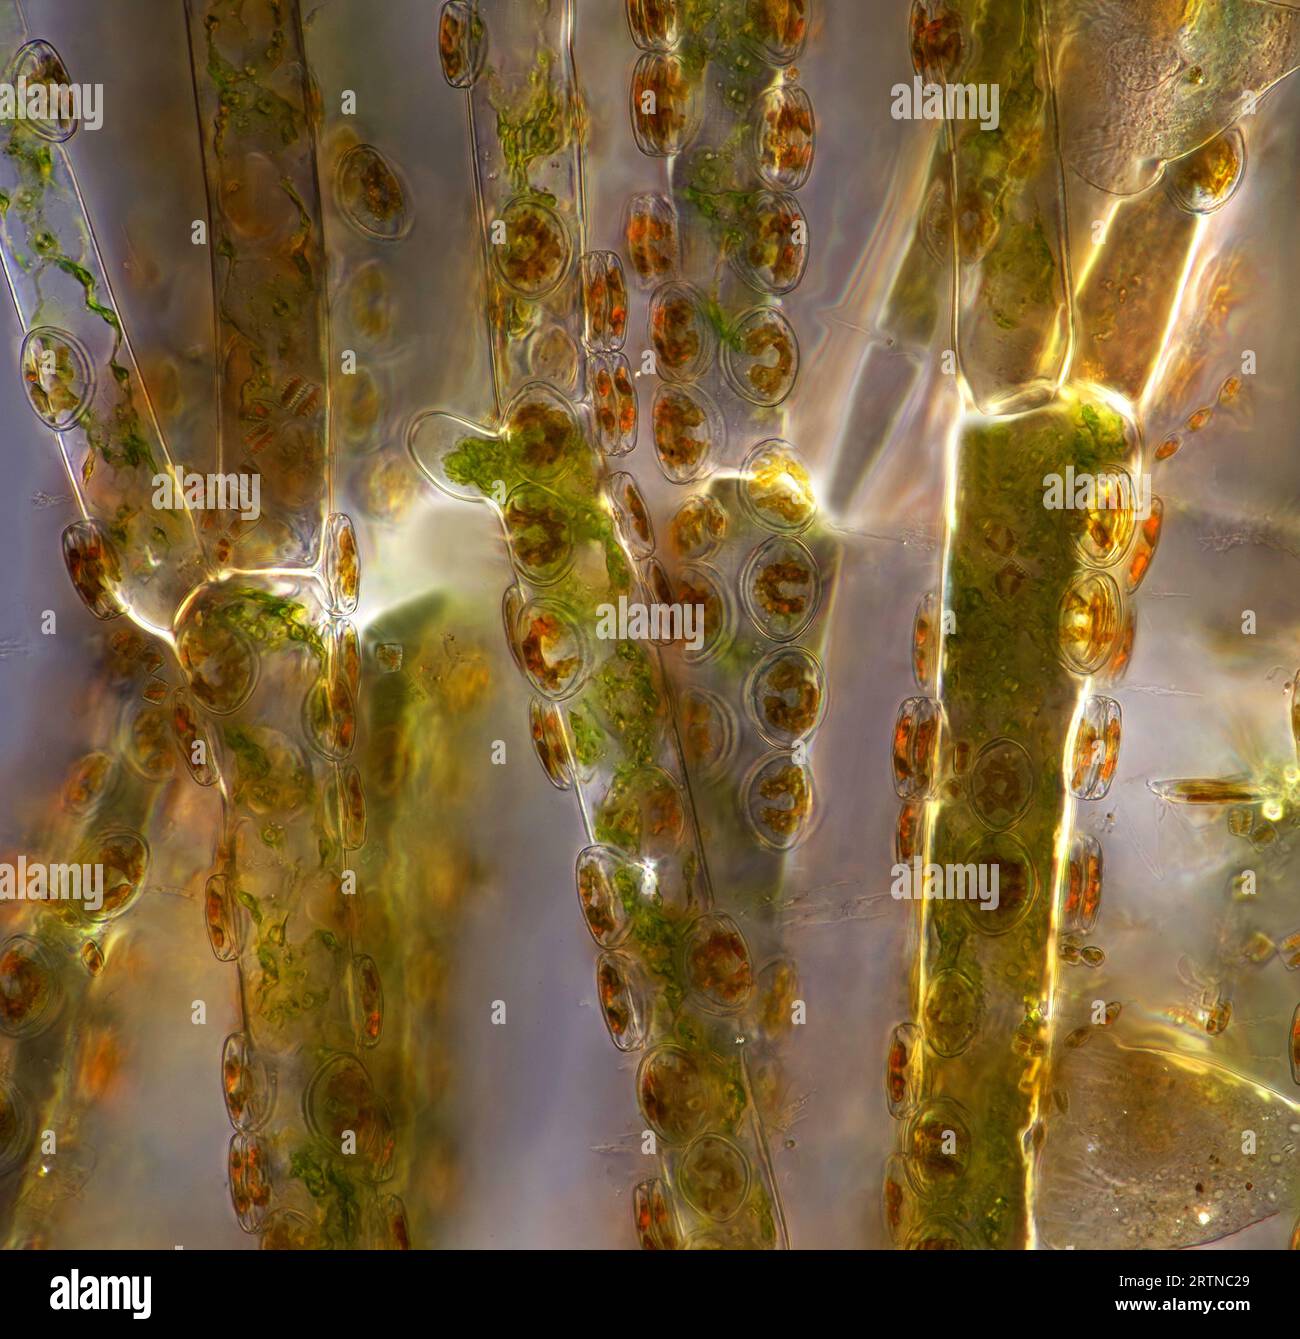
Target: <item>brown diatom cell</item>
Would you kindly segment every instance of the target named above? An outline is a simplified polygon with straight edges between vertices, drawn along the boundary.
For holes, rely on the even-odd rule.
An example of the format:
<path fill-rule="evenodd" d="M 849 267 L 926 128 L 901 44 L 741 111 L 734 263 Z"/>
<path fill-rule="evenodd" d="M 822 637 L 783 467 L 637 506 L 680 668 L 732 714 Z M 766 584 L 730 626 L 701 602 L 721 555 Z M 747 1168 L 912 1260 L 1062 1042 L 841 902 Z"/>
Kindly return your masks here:
<path fill-rule="evenodd" d="M 736 722 L 730 707 L 713 693 L 692 687 L 681 694 L 677 704 L 678 723 L 683 751 L 690 766 L 706 776 L 719 776 L 730 760 L 736 741 Z"/>
<path fill-rule="evenodd" d="M 335 395 L 335 420 L 341 435 L 357 453 L 362 453 L 380 444 L 375 437 L 375 428 L 384 407 L 383 395 L 375 378 L 367 368 L 359 366 L 353 374 L 344 378 Z"/>
<path fill-rule="evenodd" d="M 635 960 L 624 952 L 605 952 L 600 955 L 596 967 L 596 990 L 601 1013 L 613 1043 L 621 1051 L 640 1050 L 645 1044 L 646 1012 L 645 990 Z"/>
<path fill-rule="evenodd" d="M 676 1250 L 681 1248 L 681 1234 L 669 1189 L 660 1178 L 652 1178 L 638 1183 L 634 1190 L 633 1199 L 634 1220 L 639 1244 L 643 1250 Z"/>
<path fill-rule="evenodd" d="M 797 533 L 806 528 L 815 517 L 817 504 L 811 477 L 797 450 L 782 439 L 770 439 L 755 445 L 742 464 L 740 497 L 749 515 L 764 528 L 778 532 Z"/>
<path fill-rule="evenodd" d="M 937 1218 L 926 1220 L 918 1224 L 907 1236 L 905 1248 L 910 1251 L 965 1250 L 970 1248 L 970 1238 L 961 1226 L 949 1219 Z"/>
<path fill-rule="evenodd" d="M 821 591 L 820 576 L 816 560 L 806 546 L 796 539 L 773 537 L 757 548 L 748 558 L 741 576 L 741 584 L 746 612 L 761 633 L 775 641 L 791 641 L 807 628 L 818 608 Z"/>
<path fill-rule="evenodd" d="M 357 1022 L 356 1032 L 359 1044 L 366 1048 L 376 1046 L 381 1038 L 383 1029 L 384 1007 L 383 989 L 378 967 L 373 958 L 367 955 L 358 955 L 353 959 L 352 972 Z"/>
<path fill-rule="evenodd" d="M 1061 921 L 1065 929 L 1089 932 L 1095 923 L 1101 899 L 1104 864 L 1102 848 L 1097 838 L 1089 834 L 1079 833 L 1072 840 L 1069 856 L 1065 904 Z"/>
<path fill-rule="evenodd" d="M 12 1037 L 32 1037 L 45 1030 L 57 1018 L 62 1000 L 62 990 L 52 958 L 35 939 L 24 935 L 14 935 L 0 944 L 0 1033 Z"/>
<path fill-rule="evenodd" d="M 677 213 L 671 201 L 662 194 L 647 192 L 634 195 L 629 201 L 624 231 L 629 259 L 642 285 L 648 287 L 672 276 L 677 270 L 679 262 L 679 234 Z"/>
<path fill-rule="evenodd" d="M 730 1140 L 720 1135 L 706 1133 L 695 1139 L 682 1156 L 678 1174 L 678 1184 L 685 1199 L 697 1211 L 715 1222 L 724 1222 L 734 1217 L 741 1209 L 749 1193 L 751 1178 L 749 1163 L 742 1151 Z"/>
<path fill-rule="evenodd" d="M 729 332 L 723 346 L 723 370 L 732 389 L 743 398 L 756 405 L 769 408 L 779 405 L 787 398 L 793 388 L 799 368 L 799 348 L 794 332 L 787 319 L 775 308 L 755 308 L 741 316 Z"/>
<path fill-rule="evenodd" d="M 1152 497 L 1150 511 L 1138 529 L 1136 541 L 1126 569 L 1125 590 L 1130 594 L 1137 590 L 1148 572 L 1160 539 L 1164 516 L 1164 505 L 1160 497 Z"/>
<path fill-rule="evenodd" d="M 65 566 L 76 592 L 86 607 L 98 620 L 112 619 L 123 612 L 124 605 L 118 591 L 122 578 L 119 559 L 105 528 L 95 519 L 84 519 L 71 523 L 62 533 L 62 550 Z"/>
<path fill-rule="evenodd" d="M 906 1238 L 909 1224 L 914 1212 L 915 1197 L 908 1184 L 905 1158 L 895 1152 L 888 1157 L 882 1179 L 882 1214 L 890 1240 L 896 1245 L 901 1245 Z"/>
<path fill-rule="evenodd" d="M 894 842 L 894 854 L 897 862 L 907 864 L 923 849 L 927 822 L 926 806 L 923 800 L 911 799 L 904 802 L 900 807 L 895 827 Z"/>
<path fill-rule="evenodd" d="M 177 638 L 177 653 L 194 698 L 207 710 L 220 715 L 232 714 L 247 701 L 256 683 L 258 672 L 257 656 L 249 640 L 239 631 L 222 620 L 221 610 L 214 608 L 200 612 L 180 629 Z"/>
<path fill-rule="evenodd" d="M 357 144 L 348 151 L 339 162 L 336 184 L 338 202 L 345 216 L 365 235 L 382 240 L 395 240 L 405 235 L 411 224 L 407 194 L 398 175 L 378 149 L 368 144 Z"/>
<path fill-rule="evenodd" d="M 769 1038 L 785 1035 L 796 1023 L 796 1012 L 802 1003 L 798 998 L 800 991 L 799 978 L 794 964 L 783 958 L 767 964 L 757 976 L 758 995 L 757 1022 L 763 1035 Z"/>
<path fill-rule="evenodd" d="M 237 1031 L 228 1037 L 223 1046 L 222 1069 L 223 1092 L 229 1119 L 236 1130 L 248 1132 L 258 1129 L 270 1114 L 275 1094 L 274 1082 L 268 1069 L 245 1033 Z"/>
<path fill-rule="evenodd" d="M 731 1011 L 744 1008 L 753 993 L 753 976 L 750 955 L 741 930 L 731 918 L 719 915 L 706 915 L 699 918 L 687 932 L 682 949 L 686 978 L 693 992 L 708 1006 L 716 1010 Z"/>
<path fill-rule="evenodd" d="M 161 780 L 171 775 L 175 764 L 175 755 L 168 711 L 156 705 L 144 705 L 133 714 L 126 728 L 123 755 L 135 770 L 147 780 Z"/>
<path fill-rule="evenodd" d="M 101 751 L 92 751 L 76 761 L 70 769 L 62 791 L 63 804 L 70 813 L 81 816 L 89 813 L 106 795 L 114 778 L 115 765 L 111 756 Z"/>
<path fill-rule="evenodd" d="M 949 968 L 938 973 L 931 981 L 923 1006 L 925 1038 L 932 1050 L 941 1057 L 952 1058 L 965 1051 L 978 1031 L 981 1015 L 981 1000 L 978 988 L 968 976 L 957 969 Z"/>
<path fill-rule="evenodd" d="M 1165 169 L 1166 189 L 1171 200 L 1188 213 L 1203 215 L 1215 212 L 1229 201 L 1236 192 L 1244 173 L 1246 158 L 1244 138 L 1238 128 L 1230 127 L 1187 156 L 1167 165 Z"/>
<path fill-rule="evenodd" d="M 915 1189 L 921 1193 L 949 1186 L 960 1180 L 968 1167 L 971 1155 L 971 1139 L 967 1114 L 960 1104 L 949 1098 L 928 1101 L 910 1120 L 906 1137 L 907 1167 Z"/>
<path fill-rule="evenodd" d="M 999 597 L 1004 600 L 1011 600 L 1018 594 L 1029 575 L 1021 565 L 1012 559 L 999 568 L 994 577 L 994 588 Z"/>
<path fill-rule="evenodd" d="M 638 404 L 635 386 L 628 360 L 621 354 L 592 356 L 588 365 L 588 378 L 591 389 L 597 444 L 605 456 L 618 456 L 630 452 L 636 444 L 638 421 Z"/>
<path fill-rule="evenodd" d="M 355 1136 L 356 1152 L 367 1180 L 382 1181 L 390 1173 L 395 1147 L 392 1121 L 386 1106 L 375 1090 L 371 1077 L 361 1062 L 352 1056 L 339 1053 L 325 1060 L 310 1081 L 304 1099 L 304 1109 L 309 1127 L 316 1138 L 335 1153 L 340 1152 L 345 1132 Z"/>
<path fill-rule="evenodd" d="M 713 402 L 701 389 L 665 384 L 660 385 L 656 393 L 652 411 L 653 433 L 657 458 L 664 475 L 673 483 L 686 483 L 699 477 L 710 468 L 711 458 L 720 453 L 725 442 L 723 418 Z"/>
<path fill-rule="evenodd" d="M 1093 696 L 1085 702 L 1076 732 L 1071 770 L 1071 792 L 1076 798 L 1090 800 L 1104 798 L 1108 792 L 1117 766 L 1122 726 L 1122 718 L 1120 704 L 1109 697 Z"/>
<path fill-rule="evenodd" d="M 521 484 L 505 500 L 503 515 L 511 557 L 522 578 L 536 585 L 551 584 L 560 579 L 570 567 L 573 557 L 573 537 L 567 511 L 556 494 L 537 485 Z"/>
<path fill-rule="evenodd" d="M 525 605 L 517 616 L 516 631 L 524 674 L 542 696 L 555 701 L 563 700 L 577 691 L 586 675 L 589 657 L 580 628 L 566 609 L 552 601 L 534 600 Z"/>
<path fill-rule="evenodd" d="M 777 752 L 760 759 L 752 769 L 742 787 L 742 804 L 751 828 L 761 844 L 777 851 L 791 850 L 807 837 L 813 824 L 815 813 L 815 796 L 811 770 L 807 765 L 795 762 L 788 753 Z"/>
<path fill-rule="evenodd" d="M 1002 557 L 1009 556 L 1018 546 L 1018 537 L 1007 525 L 991 520 L 985 520 L 981 528 L 982 537 L 986 546 L 994 553 Z"/>
<path fill-rule="evenodd" d="M 749 201 L 742 215 L 741 233 L 731 251 L 732 261 L 742 278 L 758 291 L 773 295 L 783 295 L 795 289 L 802 279 L 807 265 L 809 243 L 807 220 L 795 196 L 787 192 L 759 191 Z"/>
<path fill-rule="evenodd" d="M 1108 566 L 1119 560 L 1127 551 L 1136 527 L 1136 487 L 1129 473 L 1121 467 L 1111 466 L 1092 481 L 1083 501 L 1092 504 L 1079 507 L 1077 514 L 1082 522 L 1076 543 L 1079 553 L 1088 563 L 1098 566 Z"/>
<path fill-rule="evenodd" d="M 709 1114 L 709 1082 L 700 1062 L 682 1047 L 672 1044 L 661 1044 L 647 1053 L 638 1068 L 637 1087 L 641 1110 L 654 1133 L 670 1145 L 686 1144 L 698 1131 Z"/>
<path fill-rule="evenodd" d="M 1300 1084 L 1300 1005 L 1297 1005 L 1291 1021 L 1289 1033 L 1289 1058 L 1292 1077 L 1295 1083 Z"/>
<path fill-rule="evenodd" d="M 1203 1028 L 1209 1036 L 1219 1035 L 1226 1030 L 1231 1020 L 1232 1014 L 1232 1003 L 1227 1000 L 1217 999 L 1206 1005 L 1203 1018 Z"/>
<path fill-rule="evenodd" d="M 45 40 L 35 39 L 24 44 L 13 58 L 7 77 L 18 88 L 20 77 L 29 90 L 36 84 L 69 86 L 71 81 L 68 71 L 56 49 Z M 53 142 L 64 142 L 72 136 L 80 125 L 79 118 L 56 115 L 51 117 L 24 119 L 23 123 L 43 139 Z M 51 95 L 48 110 L 57 112 L 62 110 Z"/>
<path fill-rule="evenodd" d="M 38 418 L 48 427 L 57 432 L 67 431 L 81 420 L 89 406 L 95 391 L 94 376 L 89 358 L 80 342 L 71 334 L 53 327 L 39 327 L 28 332 L 23 341 L 20 353 L 20 366 L 29 401 Z"/>
<path fill-rule="evenodd" d="M 530 339 L 528 347 L 528 367 L 532 376 L 570 392 L 576 387 L 579 362 L 579 348 L 567 330 L 557 323 L 549 323 L 540 327 Z"/>
<path fill-rule="evenodd" d="M 1119 634 L 1122 609 L 1120 594 L 1113 580 L 1106 573 L 1084 572 L 1075 576 L 1061 598 L 1058 617 L 1060 654 L 1068 668 L 1081 675 L 1092 675 L 1105 664 L 1114 650 Z"/>
<path fill-rule="evenodd" d="M 694 288 L 686 283 L 670 282 L 656 290 L 650 303 L 650 337 L 656 356 L 656 365 L 660 376 L 674 382 L 693 382 L 706 371 L 713 360 L 716 342 L 714 331 L 707 318 L 705 298 Z"/>
<path fill-rule="evenodd" d="M 977 898 L 969 894 L 963 904 L 969 920 L 984 934 L 1003 935 L 1022 921 L 1036 900 L 1039 890 L 1039 879 L 1032 858 L 1022 842 L 1009 832 L 990 833 L 974 845 L 967 854 L 966 863 L 987 872 L 987 889 L 989 896 Z"/>
<path fill-rule="evenodd" d="M 674 588 L 665 568 L 657 558 L 651 557 L 643 561 L 642 568 L 645 591 L 648 603 L 656 603 L 666 606 L 674 603 Z M 676 639 L 670 616 L 661 628 L 658 636 L 652 636 L 648 639 L 662 645 L 671 645 Z"/>
<path fill-rule="evenodd" d="M 1032 796 L 1034 769 L 1029 756 L 1021 745 L 1011 739 L 1003 738 L 987 743 L 975 758 L 969 781 L 969 796 L 971 805 L 980 821 L 994 831 L 1010 828 L 1017 823 L 1028 807 Z"/>
<path fill-rule="evenodd" d="M 329 624 L 326 637 L 328 664 L 332 672 L 341 675 L 355 698 L 360 687 L 361 651 L 359 638 L 354 623 L 340 619 L 334 619 Z"/>
<path fill-rule="evenodd" d="M 163 657 L 156 644 L 146 638 L 131 625 L 116 630 L 109 639 L 106 665 L 112 677 L 118 681 L 133 679 L 140 673 L 155 674 L 163 667 Z"/>
<path fill-rule="evenodd" d="M 292 1250 L 297 1251 L 318 1249 L 321 1244 L 320 1233 L 316 1225 L 304 1214 L 297 1210 L 278 1208 L 265 1215 L 260 1232 L 260 1246 L 262 1250 Z"/>
<path fill-rule="evenodd" d="M 143 886 L 150 860 L 150 850 L 146 841 L 138 834 L 124 829 L 99 834 L 91 839 L 84 851 L 82 863 L 102 866 L 102 905 L 96 910 L 87 910 L 88 917 L 96 921 L 108 920 L 121 914 L 133 904 Z"/>
<path fill-rule="evenodd" d="M 531 300 L 543 298 L 555 290 L 565 278 L 572 260 L 572 250 L 568 232 L 558 213 L 548 205 L 533 197 L 515 197 L 489 225 L 489 250 L 494 268 L 504 284 L 516 295 Z"/>
<path fill-rule="evenodd" d="M 941 178 L 932 182 L 924 201 L 918 226 L 918 234 L 927 253 L 936 264 L 946 267 L 951 250 L 951 216 L 948 207 L 947 182 Z"/>
<path fill-rule="evenodd" d="M 533 382 L 521 389 L 507 409 L 504 424 L 504 437 L 522 474 L 534 482 L 552 482 L 566 472 L 585 445 L 581 426 L 575 409 L 567 399 L 545 384 Z"/>
<path fill-rule="evenodd" d="M 210 944 L 216 957 L 221 961 L 232 961 L 239 956 L 241 920 L 230 882 L 225 873 L 215 873 L 206 881 L 204 897 L 205 922 Z"/>
<path fill-rule="evenodd" d="M 584 343 L 592 352 L 616 352 L 622 349 L 626 335 L 627 311 L 627 293 L 621 260 L 611 250 L 585 253 L 580 260 L 584 324 Z"/>
<path fill-rule="evenodd" d="M 1277 948 L 1272 939 L 1262 931 L 1253 931 L 1243 940 L 1239 951 L 1241 959 L 1251 965 L 1258 966 L 1271 960 Z"/>
<path fill-rule="evenodd" d="M 337 821 L 336 828 L 343 850 L 357 850 L 365 845 L 367 824 L 367 811 L 363 785 L 359 769 L 354 765 L 349 765 L 338 774 L 336 789 Z"/>
<path fill-rule="evenodd" d="M 305 694 L 303 709 L 303 724 L 308 740 L 322 756 L 332 761 L 341 761 L 349 756 L 355 744 L 357 728 L 355 700 L 343 673 L 319 675 Z M 238 764 L 247 763 L 247 778 L 251 784 L 257 779 L 258 763 L 251 755 L 246 758 L 239 752 L 242 738 L 232 741 Z M 261 812 L 264 804 L 258 795 L 250 793 L 249 802 Z M 226 737 L 228 745 L 233 745 L 229 731 Z"/>
<path fill-rule="evenodd" d="M 568 789 L 572 784 L 572 765 L 568 743 L 558 709 L 554 703 L 535 698 L 529 704 L 530 735 L 536 754 L 549 781 L 559 790 Z"/>
<path fill-rule="evenodd" d="M 698 494 L 685 501 L 672 518 L 669 529 L 670 538 L 674 553 L 680 558 L 688 560 L 705 558 L 714 551 L 725 537 L 729 528 L 727 514 L 717 499 L 703 494 Z"/>
<path fill-rule="evenodd" d="M 79 954 L 79 958 L 88 974 L 92 977 L 97 977 L 101 974 L 106 963 L 105 955 L 99 944 L 92 940 L 87 940 L 83 945 Z"/>
<path fill-rule="evenodd" d="M 410 1250 L 412 1246 L 408 1215 L 402 1200 L 396 1196 L 386 1196 L 377 1207 L 378 1229 L 378 1248 L 393 1250 Z"/>
<path fill-rule="evenodd" d="M 625 937 L 631 925 L 634 912 L 640 902 L 652 903 L 657 900 L 652 874 L 648 866 L 627 859 L 623 853 L 606 846 L 589 846 L 580 853 L 576 867 L 576 886 L 585 924 L 596 943 L 603 948 L 615 948 Z"/>
<path fill-rule="evenodd" d="M 625 471 L 610 476 L 608 485 L 619 535 L 635 559 L 647 558 L 654 550 L 655 540 L 649 509 L 633 476 Z"/>
<path fill-rule="evenodd" d="M 327 591 L 332 612 L 346 616 L 356 611 L 359 595 L 360 568 L 355 529 L 349 516 L 344 513 L 333 513 L 327 519 L 324 546 L 324 572 Z"/>
<path fill-rule="evenodd" d="M 823 669 L 815 656 L 801 646 L 776 650 L 757 665 L 751 673 L 747 688 L 747 703 L 760 733 L 766 741 L 778 747 L 789 748 L 798 741 L 810 739 L 821 723 L 826 711 L 826 681 Z"/>
<path fill-rule="evenodd" d="M 1126 674 L 1132 658 L 1137 626 L 1136 610 L 1131 606 L 1124 611 L 1124 624 L 1117 637 L 1113 651 L 1104 669 L 1105 677 L 1111 682 L 1117 682 Z"/>
<path fill-rule="evenodd" d="M 1178 452 L 1182 444 L 1181 438 L 1174 434 L 1170 434 L 1155 451 L 1155 459 L 1162 461 L 1170 458 Z"/>
<path fill-rule="evenodd" d="M 956 73 L 967 45 L 960 14 L 951 10 L 941 9 L 931 17 L 928 6 L 921 0 L 913 0 L 909 21 L 911 56 L 914 70 L 920 75 L 935 77 L 942 83 L 948 76 Z"/>
<path fill-rule="evenodd" d="M 797 58 L 803 49 L 807 37 L 809 0 L 746 0 L 745 40 L 757 50 L 764 60 L 779 67 L 788 65 Z"/>
<path fill-rule="evenodd" d="M 692 563 L 683 566 L 677 580 L 677 602 L 685 608 L 694 606 L 702 622 L 702 643 L 698 649 L 687 647 L 683 653 L 685 659 L 692 662 L 707 660 L 727 641 L 731 633 L 732 609 L 719 576 L 704 564 Z"/>
<path fill-rule="evenodd" d="M 648 51 L 664 51 L 672 49 L 677 43 L 681 35 L 680 0 L 626 0 L 626 10 L 629 27 L 634 42 L 640 49 Z"/>
<path fill-rule="evenodd" d="M 1263 792 L 1247 778 L 1234 779 L 1181 779 L 1148 781 L 1148 786 L 1160 798 L 1173 803 L 1224 806 L 1236 804 L 1252 805 L 1260 801 Z M 1229 830 L 1236 835 L 1248 835 L 1251 819 L 1247 812 L 1244 825 L 1239 828 L 1233 814 L 1229 814 Z"/>
<path fill-rule="evenodd" d="M 33 1121 L 29 1104 L 18 1088 L 0 1076 L 0 1174 L 7 1173 L 22 1163 L 28 1152 L 33 1132 Z"/>
<path fill-rule="evenodd" d="M 912 642 L 912 662 L 914 678 L 917 686 L 925 692 L 933 691 L 936 682 L 940 647 L 939 598 L 932 592 L 928 592 L 919 599 L 913 621 Z"/>
<path fill-rule="evenodd" d="M 635 140 L 640 150 L 650 157 L 667 157 L 679 153 L 690 143 L 699 127 L 703 100 L 699 79 L 692 77 L 683 61 L 673 53 L 649 52 L 641 57 L 633 72 L 630 88 L 631 115 Z"/>
<path fill-rule="evenodd" d="M 815 128 L 812 104 L 806 92 L 796 84 L 779 84 L 767 90 L 757 101 L 754 120 L 754 153 L 758 171 L 765 184 L 777 191 L 796 191 L 806 183 L 811 170 L 814 154 Z"/>
<path fill-rule="evenodd" d="M 914 697 L 905 700 L 899 708 L 893 733 L 891 753 L 894 788 L 900 799 L 926 798 L 932 795 L 937 778 L 942 710 L 938 701 L 927 697 Z"/>
<path fill-rule="evenodd" d="M 228 1170 L 231 1198 L 241 1230 L 254 1234 L 260 1229 L 271 1200 L 271 1156 L 269 1146 L 255 1134 L 238 1132 L 232 1137 L 228 1154 Z"/>
<path fill-rule="evenodd" d="M 447 83 L 455 88 L 466 89 L 473 85 L 482 70 L 488 44 L 487 32 L 477 5 L 471 0 L 446 0 L 440 12 L 438 30 L 438 45 L 441 67 Z"/>
<path fill-rule="evenodd" d="M 350 324 L 366 338 L 377 343 L 385 341 L 392 330 L 394 300 L 390 281 L 384 267 L 375 260 L 358 267 L 348 281 L 346 293 L 346 309 Z"/>

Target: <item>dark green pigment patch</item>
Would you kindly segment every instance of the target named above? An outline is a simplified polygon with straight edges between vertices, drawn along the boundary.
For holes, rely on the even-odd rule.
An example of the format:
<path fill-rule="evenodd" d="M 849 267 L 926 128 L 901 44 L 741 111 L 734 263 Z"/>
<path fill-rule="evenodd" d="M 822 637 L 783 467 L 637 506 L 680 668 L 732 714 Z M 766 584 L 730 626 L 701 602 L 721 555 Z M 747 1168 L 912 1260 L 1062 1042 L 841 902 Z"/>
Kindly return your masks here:
<path fill-rule="evenodd" d="M 224 598 L 215 612 L 216 619 L 227 627 L 248 637 L 263 650 L 276 650 L 291 641 L 306 646 L 322 663 L 325 657 L 324 647 L 317 629 L 312 625 L 304 606 L 296 601 L 252 588 L 233 592 Z"/>
<path fill-rule="evenodd" d="M 552 52 L 543 49 L 538 51 L 535 64 L 521 89 L 507 91 L 496 76 L 489 76 L 489 101 L 497 115 L 497 136 L 510 180 L 516 191 L 527 191 L 533 162 L 558 154 L 569 143 L 573 118 L 569 114 L 563 88 L 558 86 L 551 69 L 556 59 Z"/>

